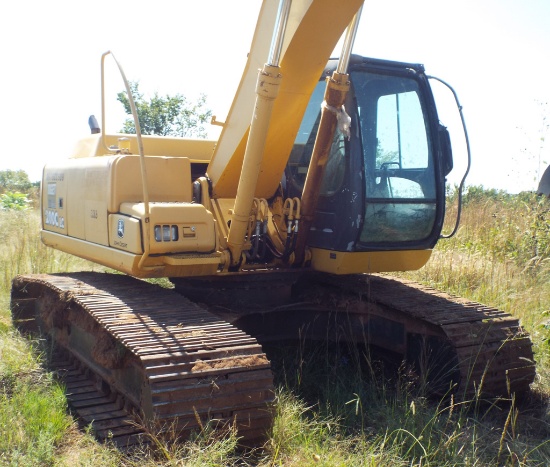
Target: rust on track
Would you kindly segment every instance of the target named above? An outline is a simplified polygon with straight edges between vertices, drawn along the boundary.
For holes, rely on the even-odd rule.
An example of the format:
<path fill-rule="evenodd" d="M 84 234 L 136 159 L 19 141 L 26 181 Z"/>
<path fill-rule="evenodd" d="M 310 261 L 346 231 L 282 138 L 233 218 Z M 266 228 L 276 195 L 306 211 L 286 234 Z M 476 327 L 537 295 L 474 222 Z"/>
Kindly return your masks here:
<path fill-rule="evenodd" d="M 275 343 L 283 340 L 306 339 L 321 341 L 348 342 L 373 345 L 412 365 L 421 383 L 430 394 L 444 395 L 452 392 L 463 399 L 477 396 L 498 398 L 527 392 L 535 376 L 535 365 L 531 340 L 516 318 L 501 310 L 447 294 L 414 282 L 385 275 L 372 274 L 341 276 L 304 272 L 300 277 L 286 276 L 285 272 L 257 275 L 255 288 L 247 281 L 232 277 L 197 278 L 173 279 L 176 289 L 193 300 L 199 300 L 212 311 L 254 336 L 262 343 Z M 273 282 L 278 282 L 280 291 L 286 285 L 289 293 L 281 294 L 278 302 L 266 298 L 266 291 Z M 238 298 L 240 306 L 234 307 Z"/>
<path fill-rule="evenodd" d="M 272 421 L 273 380 L 269 362 L 255 339 L 174 292 L 124 275 L 96 273 L 76 273 L 60 275 L 32 275 L 15 277 L 12 287 L 12 312 L 15 324 L 24 331 L 39 332 L 50 335 L 58 345 L 70 352 L 72 366 L 65 369 L 62 363 L 59 370 L 77 372 L 69 376 L 82 380 L 83 390 L 70 384 L 69 402 L 79 416 L 94 423 L 93 427 L 100 433 L 126 437 L 134 435 L 128 425 L 116 425 L 133 411 L 153 429 L 175 429 L 185 435 L 194 430 L 200 430 L 208 421 L 222 425 L 235 424 L 243 443 L 252 443 L 263 438 Z M 90 373 L 100 383 L 90 385 Z"/>
<path fill-rule="evenodd" d="M 409 355 L 419 350 L 410 342 L 439 342 L 430 349 L 446 360 L 445 371 L 453 373 L 454 391 L 465 396 L 480 395 L 498 397 L 508 397 L 513 393 L 519 394 L 526 393 L 536 374 L 534 357 L 530 337 L 521 326 L 518 319 L 501 310 L 451 295 L 409 280 L 379 275 L 364 275 L 360 276 L 334 277 L 328 282 L 339 289 L 339 301 L 347 300 L 346 309 L 352 314 L 360 317 L 367 328 L 370 320 L 383 319 L 401 324 L 404 330 L 403 341 L 405 352 L 414 359 L 415 355 Z"/>

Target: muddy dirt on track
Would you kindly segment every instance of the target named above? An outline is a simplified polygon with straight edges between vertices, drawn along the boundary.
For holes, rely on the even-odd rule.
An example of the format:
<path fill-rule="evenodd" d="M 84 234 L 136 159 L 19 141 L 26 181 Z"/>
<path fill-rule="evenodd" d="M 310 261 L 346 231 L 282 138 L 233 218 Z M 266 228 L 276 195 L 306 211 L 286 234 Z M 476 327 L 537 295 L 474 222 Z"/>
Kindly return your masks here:
<path fill-rule="evenodd" d="M 57 344 L 68 352 L 57 358 L 57 371 L 64 376 L 69 391 L 68 398 L 74 410 L 85 421 L 95 421 L 92 425 L 100 437 L 107 435 L 120 445 L 138 441 L 141 435 L 137 431 L 132 433 L 128 423 L 118 423 L 131 418 L 131 412 L 136 412 L 149 428 L 157 431 L 167 427 L 180 431 L 184 436 L 193 430 L 199 430 L 210 420 L 219 425 L 235 424 L 244 444 L 253 444 L 263 439 L 272 421 L 273 380 L 269 362 L 255 339 L 172 291 L 127 276 L 96 273 L 77 273 L 68 275 L 37 275 L 19 276 L 14 280 L 12 290 L 12 311 L 15 324 L 24 332 L 43 332 L 54 338 Z"/>

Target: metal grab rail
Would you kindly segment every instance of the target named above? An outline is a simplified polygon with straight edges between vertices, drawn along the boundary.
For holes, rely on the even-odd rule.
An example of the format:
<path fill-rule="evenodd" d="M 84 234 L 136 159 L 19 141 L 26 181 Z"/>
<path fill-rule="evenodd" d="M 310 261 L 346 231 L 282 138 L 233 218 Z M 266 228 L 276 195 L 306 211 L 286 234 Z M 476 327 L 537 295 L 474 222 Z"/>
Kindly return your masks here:
<path fill-rule="evenodd" d="M 123 69 L 112 52 L 108 51 L 102 54 L 101 63 L 101 111 L 102 119 L 101 138 L 104 148 L 111 153 L 114 150 L 107 146 L 105 139 L 105 129 L 106 125 L 105 108 L 105 59 L 109 54 L 112 57 L 121 75 L 127 93 L 136 131 L 136 136 L 140 161 L 140 166 L 145 214 L 144 221 L 145 226 L 144 231 L 144 252 L 139 262 L 138 268 L 143 269 L 143 264 L 150 254 L 150 230 L 148 225 L 150 222 L 150 216 L 149 195 L 143 143 L 137 110 L 129 84 Z"/>

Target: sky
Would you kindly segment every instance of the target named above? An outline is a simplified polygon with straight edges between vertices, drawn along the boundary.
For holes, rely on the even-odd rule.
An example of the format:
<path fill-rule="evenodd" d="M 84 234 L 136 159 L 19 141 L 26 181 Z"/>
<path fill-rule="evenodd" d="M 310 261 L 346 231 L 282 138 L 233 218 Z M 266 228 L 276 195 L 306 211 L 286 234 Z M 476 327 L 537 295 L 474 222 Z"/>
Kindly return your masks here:
<path fill-rule="evenodd" d="M 0 53 L 3 61 L 0 70 L 0 134 L 1 140 L 0 169 L 24 169 L 33 181 L 39 180 L 44 163 L 66 159 L 78 139 L 89 134 L 88 117 L 93 114 L 100 118 L 100 62 L 102 53 L 110 49 L 123 67 L 128 78 L 140 82 L 140 89 L 148 93 L 172 94 L 180 93 L 192 99 L 203 93 L 207 95 L 207 105 L 221 122 L 225 119 L 242 73 L 260 5 L 261 0 L 155 0 L 96 0 L 92 2 L 77 0 L 5 0 L 0 7 Z M 428 74 L 441 78 L 454 87 L 462 105 L 472 152 L 472 167 L 466 183 L 514 192 L 535 190 L 550 158 L 550 0 L 366 0 L 353 52 L 372 57 L 425 64 Z M 455 159 L 455 169 L 449 179 L 451 184 L 458 183 L 465 168 L 465 148 L 450 94 L 434 83 L 440 119 L 450 129 Z M 124 88 L 112 64 L 107 64 L 107 131 L 118 132 L 125 117 L 121 104 L 116 101 L 116 93 Z M 210 136 L 216 138 L 220 128 L 211 127 Z"/>

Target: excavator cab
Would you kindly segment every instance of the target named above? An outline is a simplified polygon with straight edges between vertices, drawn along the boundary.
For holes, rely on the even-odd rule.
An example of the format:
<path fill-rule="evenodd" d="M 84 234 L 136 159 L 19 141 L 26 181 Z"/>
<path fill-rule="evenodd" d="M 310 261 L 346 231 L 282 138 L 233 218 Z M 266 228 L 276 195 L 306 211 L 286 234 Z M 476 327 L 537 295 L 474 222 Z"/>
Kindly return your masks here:
<path fill-rule="evenodd" d="M 354 56 L 351 61 L 349 71 L 351 86 L 345 102 L 345 110 L 351 118 L 351 130 L 348 138 L 340 129 L 336 130 L 326 166 L 319 199 L 308 241 L 309 248 L 344 252 L 420 251 L 431 249 L 439 238 L 444 220 L 445 178 L 452 167 L 452 157 L 446 129 L 439 124 L 432 93 L 422 65 L 377 60 Z M 299 130 L 287 167 L 285 184 L 288 197 L 299 196 L 304 183 L 318 127 L 325 83 L 322 79 L 313 93 Z M 331 61 L 323 75 L 330 76 L 337 63 Z"/>

